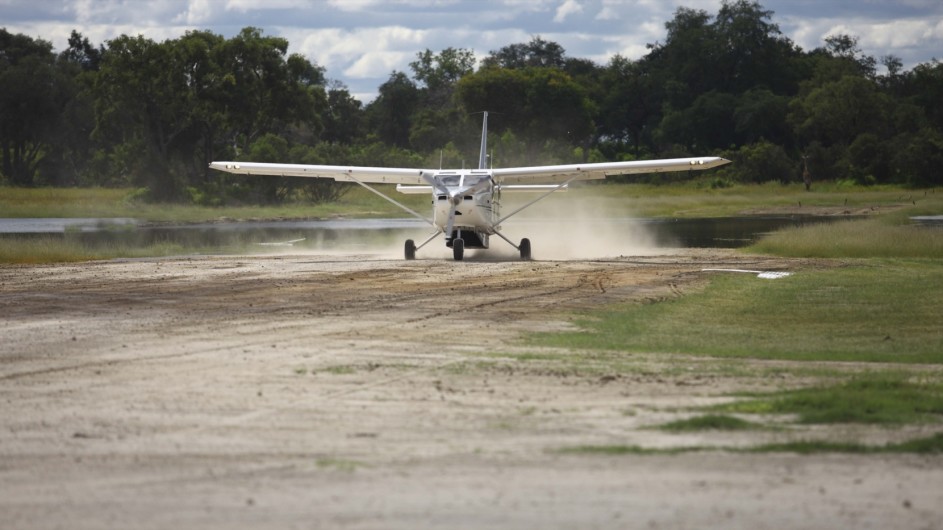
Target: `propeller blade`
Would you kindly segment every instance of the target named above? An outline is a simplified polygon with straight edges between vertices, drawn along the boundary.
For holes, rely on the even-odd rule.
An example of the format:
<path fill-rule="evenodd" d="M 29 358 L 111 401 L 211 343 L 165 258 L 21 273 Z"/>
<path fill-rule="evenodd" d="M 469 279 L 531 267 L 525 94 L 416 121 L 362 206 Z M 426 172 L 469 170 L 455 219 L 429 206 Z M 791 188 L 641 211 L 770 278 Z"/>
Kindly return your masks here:
<path fill-rule="evenodd" d="M 452 239 L 452 233 L 454 225 L 456 209 L 457 209 L 457 205 L 453 203 L 450 210 L 445 234 L 446 234 L 445 238 Z"/>
<path fill-rule="evenodd" d="M 423 179 L 431 185 L 440 193 L 442 193 L 446 195 L 450 195 L 449 190 L 436 179 L 433 177 L 425 173 L 422 174 Z"/>

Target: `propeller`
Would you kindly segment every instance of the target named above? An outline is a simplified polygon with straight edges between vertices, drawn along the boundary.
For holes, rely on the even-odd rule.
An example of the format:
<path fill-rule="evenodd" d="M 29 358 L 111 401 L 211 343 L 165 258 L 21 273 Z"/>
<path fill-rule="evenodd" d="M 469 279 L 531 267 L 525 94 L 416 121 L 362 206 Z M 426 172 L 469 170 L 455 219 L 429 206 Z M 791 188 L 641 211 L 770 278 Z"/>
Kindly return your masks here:
<path fill-rule="evenodd" d="M 446 238 L 451 238 L 452 233 L 454 226 L 456 213 L 458 205 L 462 203 L 465 195 L 474 194 L 483 189 L 487 189 L 491 184 L 491 180 L 484 178 L 472 185 L 453 188 L 447 188 L 439 179 L 423 173 L 423 178 L 440 194 L 446 196 L 451 205 L 445 230 Z"/>

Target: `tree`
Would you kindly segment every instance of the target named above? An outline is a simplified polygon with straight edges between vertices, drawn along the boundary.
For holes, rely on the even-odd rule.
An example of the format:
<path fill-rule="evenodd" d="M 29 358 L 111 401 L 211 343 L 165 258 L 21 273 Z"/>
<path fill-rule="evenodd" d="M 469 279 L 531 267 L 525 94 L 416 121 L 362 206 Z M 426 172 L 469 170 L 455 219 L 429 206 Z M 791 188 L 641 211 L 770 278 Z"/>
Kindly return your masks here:
<path fill-rule="evenodd" d="M 367 120 L 369 128 L 376 133 L 380 140 L 396 147 L 405 148 L 409 147 L 409 137 L 414 115 L 418 108 L 420 100 L 419 90 L 405 73 L 394 71 L 386 82 L 379 87 L 379 96 L 367 108 Z"/>
<path fill-rule="evenodd" d="M 676 11 L 673 19 L 665 23 L 667 34 L 665 44 L 649 44 L 650 51 L 642 60 L 642 67 L 655 78 L 655 86 L 663 87 L 658 97 L 676 110 L 686 108 L 699 95 L 721 87 L 717 62 L 716 38 L 710 15 L 705 11 L 680 7 Z"/>
<path fill-rule="evenodd" d="M 589 143 L 595 128 L 592 120 L 595 110 L 584 89 L 562 70 L 555 68 L 536 68 L 514 69 L 491 67 L 466 76 L 459 82 L 457 94 L 465 109 L 488 109 L 500 118 L 492 121 L 495 133 L 510 129 L 527 142 L 531 163 L 537 163 L 536 158 L 543 144 L 549 141 L 560 141 L 573 145 L 583 145 Z"/>
<path fill-rule="evenodd" d="M 854 68 L 859 75 L 871 78 L 875 77 L 876 67 L 876 61 L 873 57 L 865 55 L 858 45 L 859 39 L 855 36 L 840 33 L 825 37 L 825 49 L 832 57 L 840 59 Z"/>
<path fill-rule="evenodd" d="M 113 145 L 123 145 L 133 148 L 129 160 L 133 183 L 149 188 L 153 197 L 165 200 L 182 198 L 185 182 L 174 162 L 173 151 L 193 124 L 192 106 L 186 90 L 187 76 L 174 55 L 170 41 L 160 44 L 142 36 L 132 37 L 123 35 L 109 42 L 95 85 L 98 125 L 96 131 L 100 138 L 105 138 Z"/>
<path fill-rule="evenodd" d="M 105 51 L 103 45 L 96 48 L 92 46 L 87 37 L 82 36 L 80 33 L 73 29 L 68 40 L 68 48 L 60 54 L 60 59 L 78 66 L 84 71 L 95 71 L 99 69 L 102 57 Z"/>
<path fill-rule="evenodd" d="M 417 54 L 417 60 L 409 64 L 420 87 L 420 105 L 413 119 L 409 133 L 409 144 L 415 149 L 430 151 L 441 148 L 452 141 L 461 141 L 460 137 L 465 130 L 465 112 L 458 110 L 454 97 L 455 88 L 459 80 L 473 71 L 475 63 L 473 51 L 466 49 L 448 48 L 435 55 L 428 49 Z"/>
<path fill-rule="evenodd" d="M 64 109 L 75 93 L 75 86 L 71 79 L 57 64 L 50 42 L 20 34 L 12 34 L 0 27 L 0 174 L 16 186 L 34 186 L 41 161 L 56 147 L 53 141 Z"/>
<path fill-rule="evenodd" d="M 915 103 L 923 109 L 932 126 L 939 131 L 943 131 L 943 108 L 940 104 L 943 99 L 943 62 L 936 60 L 918 65 L 913 69 L 905 84 L 905 88 L 901 90 L 909 95 Z"/>
<path fill-rule="evenodd" d="M 234 143 L 247 146 L 257 138 L 270 132 L 282 131 L 288 124 L 303 123 L 319 131 L 323 128 L 319 118 L 326 104 L 326 98 L 323 88 L 324 83 L 323 68 L 314 65 L 302 56 L 295 54 L 287 55 L 288 41 L 282 38 L 263 36 L 259 28 L 247 27 L 223 45 L 221 64 L 224 89 L 221 96 L 228 118 L 228 133 Z"/>
<path fill-rule="evenodd" d="M 433 54 L 431 50 L 427 49 L 422 52 L 417 53 L 417 60 L 410 63 L 410 67 L 413 71 L 414 77 L 423 87 L 427 92 L 427 99 L 437 105 L 442 105 L 450 98 L 455 85 L 461 77 L 473 71 L 475 64 L 474 52 L 469 49 L 458 49 L 450 47 L 443 50 L 438 54 Z"/>
<path fill-rule="evenodd" d="M 738 100 L 733 114 L 737 143 L 749 144 L 765 139 L 775 144 L 789 148 L 793 142 L 790 128 L 787 119 L 789 98 L 785 96 L 778 96 L 765 87 L 758 87 L 745 92 Z"/>
<path fill-rule="evenodd" d="M 873 82 L 860 77 L 846 76 L 839 80 L 828 83 L 791 102 L 789 119 L 801 139 L 806 142 L 819 139 L 825 146 L 833 144 L 848 145 L 861 134 L 870 132 L 886 138 L 890 131 L 887 111 L 891 105 L 889 98 L 877 90 Z"/>
<path fill-rule="evenodd" d="M 491 51 L 489 56 L 483 60 L 483 67 L 497 67 L 513 69 L 522 69 L 530 67 L 539 67 L 564 68 L 566 64 L 565 51 L 563 47 L 557 43 L 544 40 L 539 36 L 535 36 L 527 43 L 519 43 L 506 46 L 496 51 Z"/>
<path fill-rule="evenodd" d="M 362 103 L 351 95 L 345 85 L 336 82 L 328 89 L 325 113 L 322 119 L 324 126 L 323 139 L 328 142 L 346 144 L 351 144 L 357 141 L 363 135 L 363 114 Z"/>
<path fill-rule="evenodd" d="M 655 88 L 652 84 L 654 78 L 637 62 L 630 61 L 619 54 L 612 58 L 602 74 L 601 85 L 606 89 L 599 103 L 598 133 L 600 137 L 631 143 L 635 158 L 640 155 L 642 142 L 650 142 L 650 131 L 653 127 L 652 122 L 658 115 L 660 109 L 655 94 Z"/>
<path fill-rule="evenodd" d="M 723 90 L 733 93 L 741 93 L 756 87 L 762 86 L 778 94 L 791 93 L 796 90 L 798 81 L 791 66 L 791 59 L 797 55 L 792 44 L 782 34 L 777 24 L 772 22 L 773 11 L 764 9 L 757 1 L 743 0 L 730 1 L 724 0 L 713 24 L 714 36 L 717 40 L 716 46 L 717 60 Z"/>

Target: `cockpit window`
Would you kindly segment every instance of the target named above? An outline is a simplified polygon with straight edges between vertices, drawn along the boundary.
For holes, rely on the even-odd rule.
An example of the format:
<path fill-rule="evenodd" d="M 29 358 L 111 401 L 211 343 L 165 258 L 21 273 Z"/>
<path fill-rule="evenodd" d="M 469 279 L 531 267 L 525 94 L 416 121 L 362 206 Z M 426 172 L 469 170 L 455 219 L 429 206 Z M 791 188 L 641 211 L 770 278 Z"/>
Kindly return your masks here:
<path fill-rule="evenodd" d="M 488 179 L 490 177 L 487 175 L 477 175 L 471 174 L 465 176 L 464 183 L 465 186 L 470 186 L 475 185 L 479 183 Z"/>
<path fill-rule="evenodd" d="M 460 175 L 449 175 L 438 177 L 440 181 L 444 186 L 451 187 L 458 186 L 460 182 Z"/>

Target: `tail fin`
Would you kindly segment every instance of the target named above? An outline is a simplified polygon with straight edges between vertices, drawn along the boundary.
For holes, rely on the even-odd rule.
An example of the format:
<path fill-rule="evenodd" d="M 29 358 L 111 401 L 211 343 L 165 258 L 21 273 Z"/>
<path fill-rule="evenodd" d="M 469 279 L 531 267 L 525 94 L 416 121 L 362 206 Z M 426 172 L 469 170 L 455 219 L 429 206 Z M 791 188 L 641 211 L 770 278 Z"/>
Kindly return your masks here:
<path fill-rule="evenodd" d="M 481 137 L 480 152 L 478 169 L 488 169 L 487 164 L 487 142 L 488 120 L 488 112 L 484 110 L 483 117 L 482 135 Z"/>

